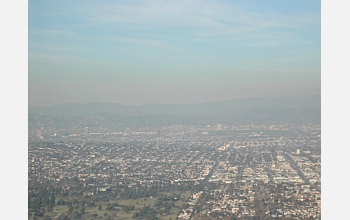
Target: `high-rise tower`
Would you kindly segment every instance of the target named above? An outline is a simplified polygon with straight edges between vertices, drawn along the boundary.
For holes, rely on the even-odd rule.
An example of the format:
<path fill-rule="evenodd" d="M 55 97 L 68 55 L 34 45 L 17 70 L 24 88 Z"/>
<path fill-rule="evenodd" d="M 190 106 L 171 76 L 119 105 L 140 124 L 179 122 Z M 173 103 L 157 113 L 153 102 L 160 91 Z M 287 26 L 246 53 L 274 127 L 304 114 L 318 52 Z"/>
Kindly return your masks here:
<path fill-rule="evenodd" d="M 85 127 L 85 136 L 88 137 L 89 137 L 89 127 Z"/>

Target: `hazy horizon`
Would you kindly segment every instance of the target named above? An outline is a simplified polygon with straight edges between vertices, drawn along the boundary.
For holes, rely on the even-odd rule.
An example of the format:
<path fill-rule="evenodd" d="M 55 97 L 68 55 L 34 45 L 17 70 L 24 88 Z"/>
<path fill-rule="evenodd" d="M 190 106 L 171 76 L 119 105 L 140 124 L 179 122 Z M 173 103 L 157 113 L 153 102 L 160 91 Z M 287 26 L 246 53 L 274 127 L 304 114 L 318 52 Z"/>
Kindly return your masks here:
<path fill-rule="evenodd" d="M 108 102 L 139 106 L 152 103 L 183 104 L 223 101 L 248 97 L 309 96 L 321 93 L 321 2 L 317 1 L 217 1 L 120 1 L 116 2 L 110 1 L 97 2 L 93 1 L 68 1 L 52 2 L 33 0 L 28 2 L 28 107 L 42 107 L 68 103 Z"/>
<path fill-rule="evenodd" d="M 312 95 L 300 96 L 294 95 L 286 96 L 272 96 L 264 97 L 252 96 L 239 98 L 220 100 L 199 102 L 185 103 L 159 103 L 161 102 L 155 103 L 133 104 L 123 104 L 125 103 L 106 101 L 107 102 L 99 101 L 77 102 L 73 102 L 59 103 L 54 104 L 45 106 L 29 107 L 30 108 L 41 108 L 50 107 L 58 105 L 77 104 L 86 105 L 84 104 L 95 103 L 100 103 L 105 104 L 109 103 L 114 104 L 120 104 L 126 106 L 133 106 L 138 107 L 146 105 L 184 105 L 203 104 L 208 103 L 225 102 L 235 100 L 239 100 L 261 98 L 277 98 L 294 97 L 298 97 L 303 98 L 308 97 L 321 96 L 321 94 L 310 94 Z"/>

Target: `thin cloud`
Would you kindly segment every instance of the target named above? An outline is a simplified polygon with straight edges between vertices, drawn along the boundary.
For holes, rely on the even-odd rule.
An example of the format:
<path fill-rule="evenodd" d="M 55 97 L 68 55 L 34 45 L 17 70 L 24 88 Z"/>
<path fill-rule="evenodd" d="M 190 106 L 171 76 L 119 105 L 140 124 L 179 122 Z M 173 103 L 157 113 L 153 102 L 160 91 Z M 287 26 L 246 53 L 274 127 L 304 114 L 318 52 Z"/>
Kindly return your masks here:
<path fill-rule="evenodd" d="M 179 52 L 183 51 L 183 48 L 175 46 L 163 41 L 151 40 L 142 39 L 126 38 L 116 38 L 112 40 L 114 40 L 127 43 L 140 45 L 144 46 L 157 48 L 160 49 L 169 50 L 175 52 Z"/>
<path fill-rule="evenodd" d="M 78 48 L 72 47 L 66 47 L 64 46 L 47 43 L 30 42 L 28 43 L 29 47 L 29 51 L 31 50 L 35 50 L 40 49 L 40 50 L 53 52 L 53 51 L 57 52 L 66 51 L 72 51 L 87 52 L 92 53 L 97 51 L 92 51 Z"/>
<path fill-rule="evenodd" d="M 278 44 L 278 42 L 274 41 L 262 41 L 258 42 L 255 42 L 244 44 L 244 46 L 251 47 L 269 47 L 274 46 Z"/>
<path fill-rule="evenodd" d="M 36 61 L 44 62 L 46 61 L 52 63 L 67 63 L 67 61 L 70 62 L 75 62 L 87 64 L 95 64 L 102 65 L 105 63 L 99 62 L 98 62 L 86 59 L 72 57 L 53 55 L 43 54 L 33 53 L 29 53 L 28 56 L 30 63 Z"/>
<path fill-rule="evenodd" d="M 78 8 L 75 4 L 60 13 L 62 17 L 78 18 L 80 22 L 73 24 L 69 24 L 69 28 L 101 28 L 134 31 L 141 29 L 147 29 L 151 32 L 155 30 L 162 32 L 164 36 L 167 35 L 165 30 L 172 28 L 173 33 L 179 38 L 184 37 L 192 38 L 230 36 L 236 37 L 237 34 L 244 34 L 248 35 L 259 31 L 274 28 L 282 28 L 293 29 L 312 24 L 319 24 L 320 15 L 315 13 L 292 15 L 282 14 L 276 11 L 262 12 L 258 12 L 233 4 L 220 1 L 156 1 L 142 1 L 104 2 L 99 2 L 81 1 Z M 36 30 L 40 34 L 72 35 L 72 31 L 56 30 Z M 143 31 L 144 36 L 150 34 L 148 31 Z M 212 41 L 219 40 L 212 37 Z"/>
<path fill-rule="evenodd" d="M 87 7 L 86 10 L 88 16 L 85 16 L 90 23 L 95 25 L 112 24 L 129 24 L 125 27 L 140 26 L 152 28 L 173 27 L 191 27 L 197 29 L 201 28 L 206 30 L 207 33 L 212 33 L 224 35 L 231 34 L 249 32 L 256 30 L 265 29 L 273 27 L 291 27 L 291 24 L 298 24 L 305 22 L 306 18 L 295 18 L 290 16 L 267 14 L 269 15 L 251 12 L 241 8 L 230 5 L 220 4 L 209 2 L 196 2 L 198 3 L 180 1 L 178 2 L 171 2 L 156 1 L 148 4 L 142 3 L 138 4 L 116 5 L 108 5 L 100 4 L 93 8 Z"/>
<path fill-rule="evenodd" d="M 30 34 L 31 33 L 45 35 L 61 35 L 70 36 L 74 35 L 74 32 L 70 31 L 62 30 L 46 29 L 31 29 L 33 28 L 29 29 Z"/>
<path fill-rule="evenodd" d="M 306 25 L 315 24 L 319 23 L 319 18 L 317 13 L 311 14 L 287 15 L 279 13 L 275 11 L 263 12 L 258 12 L 252 11 L 237 5 L 216 1 L 129 1 L 122 3 L 100 2 L 92 4 L 83 1 L 78 9 L 73 10 L 77 13 L 72 13 L 72 8 L 67 14 L 67 16 L 79 18 L 82 22 L 71 24 L 71 28 L 103 28 L 106 30 L 117 30 L 129 33 L 141 33 L 137 31 L 142 30 L 142 35 L 139 40 L 145 40 L 139 43 L 160 48 L 171 48 L 175 51 L 179 50 L 165 43 L 147 42 L 157 31 L 162 39 L 171 37 L 180 40 L 192 41 L 198 39 L 204 41 L 218 41 L 225 37 L 233 37 L 232 39 L 242 38 L 268 30 L 275 28 L 282 28 L 286 31 L 294 32 L 293 31 Z M 74 33 L 55 30 L 41 30 L 42 34 L 57 34 L 68 35 Z M 171 35 L 166 31 L 171 28 L 173 33 Z M 274 33 L 271 33 L 272 38 Z"/>

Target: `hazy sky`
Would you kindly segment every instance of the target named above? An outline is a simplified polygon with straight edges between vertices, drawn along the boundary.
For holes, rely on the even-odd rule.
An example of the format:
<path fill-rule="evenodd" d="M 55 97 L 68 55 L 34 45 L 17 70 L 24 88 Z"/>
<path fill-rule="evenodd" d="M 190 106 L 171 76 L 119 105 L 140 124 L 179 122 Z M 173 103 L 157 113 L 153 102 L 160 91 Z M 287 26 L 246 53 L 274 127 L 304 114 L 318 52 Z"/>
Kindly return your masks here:
<path fill-rule="evenodd" d="M 113 102 L 125 104 L 139 105 L 147 103 L 192 103 L 227 100 L 246 97 L 279 96 L 293 95 L 302 96 L 321 94 L 321 1 L 314 0 L 218 1 L 155 1 L 91 1 L 87 0 L 79 1 L 29 0 L 28 34 L 29 40 L 29 70 L 28 81 L 29 107 L 38 107 L 71 102 L 83 103 L 90 102 Z"/>

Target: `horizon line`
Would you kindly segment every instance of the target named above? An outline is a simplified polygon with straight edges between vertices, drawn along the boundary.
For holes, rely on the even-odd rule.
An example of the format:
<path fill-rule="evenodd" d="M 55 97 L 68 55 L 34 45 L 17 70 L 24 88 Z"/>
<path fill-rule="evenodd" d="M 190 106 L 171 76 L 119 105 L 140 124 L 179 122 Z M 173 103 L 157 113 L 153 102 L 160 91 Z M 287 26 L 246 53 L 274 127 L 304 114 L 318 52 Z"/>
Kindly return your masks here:
<path fill-rule="evenodd" d="M 200 102 L 192 103 L 149 103 L 136 105 L 134 104 L 125 104 L 117 102 L 113 102 L 109 101 L 110 102 L 104 102 L 92 101 L 83 103 L 75 102 L 71 102 L 54 104 L 46 106 L 34 107 L 29 107 L 28 105 L 28 109 L 45 108 L 47 108 L 62 105 L 67 105 L 71 104 L 84 105 L 93 103 L 106 104 L 119 104 L 125 106 L 130 106 L 139 107 L 147 105 L 192 105 L 199 104 L 214 103 L 231 101 L 235 100 L 252 99 L 257 98 L 261 99 L 268 98 L 277 98 L 296 97 L 303 98 L 317 96 L 321 96 L 320 92 L 319 94 L 310 95 L 302 96 L 295 95 L 277 96 L 272 96 L 264 97 L 252 96 L 240 98 L 228 99 L 229 100 L 213 101 Z"/>

